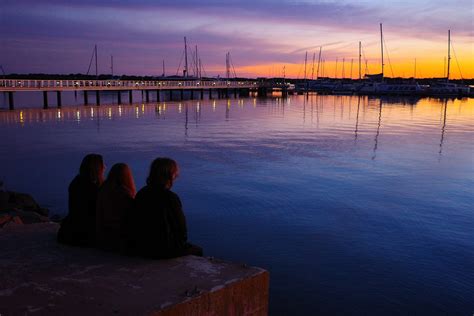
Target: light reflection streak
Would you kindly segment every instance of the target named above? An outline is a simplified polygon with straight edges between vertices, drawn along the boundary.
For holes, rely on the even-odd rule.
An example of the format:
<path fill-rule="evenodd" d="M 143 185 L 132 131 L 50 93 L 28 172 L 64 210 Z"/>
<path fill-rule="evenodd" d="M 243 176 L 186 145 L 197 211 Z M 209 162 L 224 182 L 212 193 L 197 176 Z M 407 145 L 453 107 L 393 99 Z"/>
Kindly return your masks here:
<path fill-rule="evenodd" d="M 360 104 L 361 96 L 358 96 L 357 110 L 356 121 L 355 131 L 354 136 L 355 134 L 355 139 L 354 139 L 356 142 L 358 135 L 358 130 L 359 120 Z"/>
<path fill-rule="evenodd" d="M 189 119 L 196 119 L 196 127 L 201 119 L 201 115 L 207 115 L 206 107 L 212 106 L 213 111 L 217 108 L 217 104 L 225 106 L 225 121 L 229 121 L 231 107 L 238 105 L 238 108 L 256 100 L 257 110 L 250 107 L 245 111 L 239 111 L 233 115 L 238 119 L 252 112 L 261 114 L 259 107 L 272 102 L 275 106 L 271 109 L 282 114 L 286 122 L 293 123 L 301 127 L 301 116 L 305 124 L 309 114 L 312 126 L 323 129 L 335 127 L 324 125 L 333 119 L 333 101 L 337 102 L 336 117 L 336 122 L 349 119 L 342 113 L 349 111 L 350 122 L 352 117 L 350 106 L 356 111 L 356 117 L 352 125 L 349 138 L 355 142 L 360 142 L 365 134 L 365 125 L 368 121 L 374 128 L 377 123 L 375 136 L 370 147 L 367 151 L 371 160 L 376 160 L 380 143 L 382 119 L 391 123 L 384 127 L 387 137 L 391 137 L 395 124 L 402 125 L 401 130 L 395 133 L 401 133 L 415 126 L 413 122 L 421 121 L 424 126 L 439 126 L 435 129 L 433 142 L 434 146 L 433 153 L 436 157 L 445 155 L 446 150 L 447 120 L 447 110 L 450 109 L 450 119 L 457 128 L 459 120 L 461 130 L 466 130 L 472 116 L 473 107 L 470 99 L 422 99 L 414 106 L 405 107 L 406 101 L 400 98 L 386 98 L 331 96 L 311 95 L 309 100 L 299 98 L 293 111 L 284 108 L 291 102 L 292 97 L 286 98 L 280 97 L 264 101 L 256 98 L 214 100 L 204 101 L 187 101 L 172 103 L 171 114 L 176 116 L 176 112 L 182 113 L 186 104 L 196 115 L 192 118 L 188 117 L 185 126 L 185 135 L 189 133 Z M 95 120 L 98 127 L 100 126 L 100 115 L 113 119 L 114 117 L 141 118 L 149 114 L 154 115 L 155 110 L 163 118 L 164 110 L 166 105 L 162 103 L 150 105 L 142 104 L 101 107 L 84 106 L 43 109 L 20 109 L 12 111 L 0 111 L 0 124 L 32 124 L 42 122 L 80 122 Z M 418 133 L 422 127 L 418 126 L 413 132 Z M 262 120 L 263 124 L 270 124 L 270 117 L 267 121 Z M 346 127 L 336 126 L 337 129 Z M 233 100 L 238 103 L 232 105 Z M 348 109 L 342 109 L 345 105 Z M 337 110 L 341 111 L 338 116 Z M 365 122 L 364 113 L 367 118 Z M 219 115 L 223 122 L 223 117 Z"/>
<path fill-rule="evenodd" d="M 378 146 L 378 139 L 380 131 L 381 122 L 382 116 L 382 99 L 380 99 L 379 112 L 379 116 L 378 121 L 377 130 L 374 141 L 375 141 L 373 152 L 372 160 L 375 160 Z"/>
<path fill-rule="evenodd" d="M 443 121 L 441 137 L 440 141 L 439 150 L 439 154 L 441 157 L 442 153 L 442 149 L 445 136 L 445 132 L 447 116 L 447 106 L 448 100 L 446 99 L 444 103 L 444 110 Z"/>

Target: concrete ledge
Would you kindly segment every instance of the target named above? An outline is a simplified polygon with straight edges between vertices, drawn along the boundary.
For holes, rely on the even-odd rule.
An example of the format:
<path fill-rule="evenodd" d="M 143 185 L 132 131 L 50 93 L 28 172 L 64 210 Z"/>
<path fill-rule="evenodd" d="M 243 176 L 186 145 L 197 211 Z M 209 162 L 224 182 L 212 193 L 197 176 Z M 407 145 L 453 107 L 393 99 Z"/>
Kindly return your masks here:
<path fill-rule="evenodd" d="M 54 238 L 59 225 L 52 223 L 25 225 L 11 225 L 0 230 L 0 315 L 97 315 L 268 315 L 269 273 L 263 269 L 206 258 L 190 256 L 167 260 L 151 260 L 127 257 L 92 249 L 75 248 L 57 244 Z"/>

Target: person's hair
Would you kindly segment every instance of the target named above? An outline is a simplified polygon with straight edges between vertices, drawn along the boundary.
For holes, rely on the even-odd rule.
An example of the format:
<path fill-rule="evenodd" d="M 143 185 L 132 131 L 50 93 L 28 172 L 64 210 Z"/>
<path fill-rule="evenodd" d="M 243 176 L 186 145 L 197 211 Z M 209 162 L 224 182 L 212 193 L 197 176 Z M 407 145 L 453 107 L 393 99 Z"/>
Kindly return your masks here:
<path fill-rule="evenodd" d="M 149 175 L 147 179 L 147 185 L 159 187 L 164 188 L 171 188 L 174 180 L 178 174 L 179 169 L 177 163 L 173 159 L 161 157 L 157 158 L 152 162 Z"/>
<path fill-rule="evenodd" d="M 120 187 L 126 189 L 132 198 L 135 197 L 136 189 L 133 177 L 130 169 L 128 165 L 124 163 L 115 163 L 112 167 L 108 174 L 106 181 L 104 182 L 103 186 L 107 186 L 111 188 Z"/>
<path fill-rule="evenodd" d="M 104 182 L 104 170 L 105 168 L 102 156 L 98 154 L 87 154 L 83 159 L 81 164 L 79 173 L 81 176 L 86 178 L 92 182 L 100 185 Z"/>

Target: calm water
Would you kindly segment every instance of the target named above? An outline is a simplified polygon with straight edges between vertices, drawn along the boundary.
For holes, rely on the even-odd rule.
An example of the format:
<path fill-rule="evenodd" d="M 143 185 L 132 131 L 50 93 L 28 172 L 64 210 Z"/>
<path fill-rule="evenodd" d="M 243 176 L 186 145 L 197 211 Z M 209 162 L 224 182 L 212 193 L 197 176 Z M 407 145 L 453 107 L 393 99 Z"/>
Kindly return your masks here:
<path fill-rule="evenodd" d="M 74 95 L 63 95 L 63 102 L 73 105 L 57 109 L 41 110 L 41 95 L 18 96 L 15 101 L 23 106 L 14 111 L 0 111 L 0 175 L 8 189 L 29 192 L 55 213 L 65 214 L 67 186 L 75 174 L 85 153 L 102 152 L 108 166 L 123 161 L 131 165 L 138 188 L 144 184 L 149 164 L 155 156 L 171 156 L 180 164 L 181 174 L 174 188 L 183 200 L 192 241 L 203 246 L 207 255 L 264 267 L 271 272 L 271 313 L 275 315 L 317 314 L 412 315 L 473 315 L 474 304 L 474 99 L 452 100 L 373 99 L 342 96 L 292 96 L 288 98 L 211 100 L 157 103 L 147 105 L 86 107 L 77 105 Z M 102 100 L 103 104 L 114 101 L 110 95 Z"/>

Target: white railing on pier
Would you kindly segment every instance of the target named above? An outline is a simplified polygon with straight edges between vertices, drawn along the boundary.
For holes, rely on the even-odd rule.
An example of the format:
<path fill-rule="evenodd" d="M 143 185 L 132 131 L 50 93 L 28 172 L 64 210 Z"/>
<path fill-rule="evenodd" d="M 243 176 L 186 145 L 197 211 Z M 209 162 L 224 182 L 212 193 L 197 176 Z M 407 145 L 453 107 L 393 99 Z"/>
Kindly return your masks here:
<path fill-rule="evenodd" d="M 220 88 L 250 88 L 257 87 L 257 82 L 251 81 L 201 80 L 189 80 L 177 81 L 157 80 L 153 81 L 131 80 L 44 80 L 22 79 L 0 79 L 0 91 L 31 90 L 105 90 L 137 90 L 160 89 L 197 89 Z"/>

